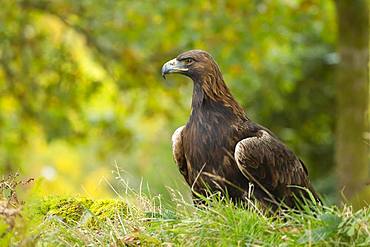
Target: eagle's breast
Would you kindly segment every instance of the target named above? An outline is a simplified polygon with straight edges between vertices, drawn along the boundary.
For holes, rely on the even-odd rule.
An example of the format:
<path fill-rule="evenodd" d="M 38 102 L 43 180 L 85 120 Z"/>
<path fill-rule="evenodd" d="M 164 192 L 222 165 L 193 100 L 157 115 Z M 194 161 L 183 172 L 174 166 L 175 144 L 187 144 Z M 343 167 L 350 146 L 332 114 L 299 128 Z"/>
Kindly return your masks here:
<path fill-rule="evenodd" d="M 232 177 L 236 178 L 241 177 L 241 180 L 246 180 L 241 175 L 234 158 L 234 150 L 237 142 L 242 138 L 238 129 L 238 122 L 231 110 L 217 102 L 204 104 L 201 109 L 194 109 L 190 118 L 184 130 L 183 142 L 185 155 L 189 172 L 189 179 L 193 182 L 197 179 L 207 183 L 211 187 L 216 183 L 221 187 L 225 187 L 226 185 L 224 180 Z"/>

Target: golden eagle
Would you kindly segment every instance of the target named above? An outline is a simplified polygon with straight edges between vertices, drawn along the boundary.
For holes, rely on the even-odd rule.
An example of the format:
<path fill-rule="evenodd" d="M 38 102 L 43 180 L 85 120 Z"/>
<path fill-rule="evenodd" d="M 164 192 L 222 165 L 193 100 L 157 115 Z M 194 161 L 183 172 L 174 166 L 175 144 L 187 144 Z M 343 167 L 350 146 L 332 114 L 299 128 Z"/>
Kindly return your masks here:
<path fill-rule="evenodd" d="M 302 161 L 290 150 L 268 129 L 251 121 L 241 107 L 233 97 L 224 81 L 218 65 L 209 53 L 201 50 L 190 50 L 165 63 L 162 68 L 162 76 L 171 73 L 178 73 L 190 77 L 193 82 L 192 108 L 190 117 L 186 125 L 177 129 L 172 136 L 174 158 L 181 173 L 192 190 L 195 202 L 200 195 L 206 196 L 210 193 L 220 192 L 235 201 L 243 201 L 253 192 L 253 197 L 264 205 L 277 209 L 282 203 L 288 207 L 297 207 L 297 199 L 309 199 L 311 194 L 319 203 L 319 198 L 310 183 L 307 170 Z"/>

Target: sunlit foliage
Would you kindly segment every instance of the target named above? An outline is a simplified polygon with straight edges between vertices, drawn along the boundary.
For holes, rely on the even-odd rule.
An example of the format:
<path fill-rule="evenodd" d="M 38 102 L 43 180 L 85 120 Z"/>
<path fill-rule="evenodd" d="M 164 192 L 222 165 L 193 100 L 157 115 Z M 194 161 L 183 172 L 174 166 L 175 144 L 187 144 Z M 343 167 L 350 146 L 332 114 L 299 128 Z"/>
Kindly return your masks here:
<path fill-rule="evenodd" d="M 175 128 L 185 123 L 190 110 L 191 82 L 183 78 L 170 77 L 165 82 L 160 76 L 161 64 L 182 51 L 195 48 L 208 50 L 218 62 L 233 93 L 246 109 L 251 118 L 270 128 L 302 157 L 322 192 L 329 189 L 320 178 L 327 178 L 333 166 L 333 69 L 338 60 L 334 50 L 336 40 L 333 2 L 315 0 L 241 1 L 66 1 L 21 0 L 17 1 L 1 1 L 0 24 L 0 173 L 18 170 L 25 174 L 45 178 L 44 192 L 71 194 L 77 192 L 93 196 L 107 196 L 110 190 L 104 181 L 112 179 L 111 171 L 116 165 L 127 172 L 131 182 L 138 185 L 143 177 L 155 192 L 166 192 L 165 186 L 184 188 L 182 179 L 172 161 L 170 143 L 170 137 Z"/>

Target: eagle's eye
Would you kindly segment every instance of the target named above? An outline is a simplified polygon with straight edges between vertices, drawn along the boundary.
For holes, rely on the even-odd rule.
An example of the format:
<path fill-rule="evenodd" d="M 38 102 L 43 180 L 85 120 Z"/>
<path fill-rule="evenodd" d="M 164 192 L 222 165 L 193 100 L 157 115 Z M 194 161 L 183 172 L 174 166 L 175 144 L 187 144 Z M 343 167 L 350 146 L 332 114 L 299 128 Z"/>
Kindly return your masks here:
<path fill-rule="evenodd" d="M 184 60 L 185 64 L 189 65 L 190 64 L 194 61 L 192 58 L 187 58 Z"/>

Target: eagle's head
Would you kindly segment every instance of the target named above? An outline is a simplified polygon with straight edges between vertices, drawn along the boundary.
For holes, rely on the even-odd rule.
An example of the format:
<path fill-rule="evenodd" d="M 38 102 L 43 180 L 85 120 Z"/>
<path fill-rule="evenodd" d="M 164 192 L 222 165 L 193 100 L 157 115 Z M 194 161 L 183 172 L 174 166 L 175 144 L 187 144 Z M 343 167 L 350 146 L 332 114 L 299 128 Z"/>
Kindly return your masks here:
<path fill-rule="evenodd" d="M 180 54 L 175 58 L 165 63 L 162 68 L 162 75 L 165 79 L 166 74 L 177 73 L 182 74 L 189 77 L 195 81 L 200 81 L 204 75 L 214 74 L 216 73 L 221 75 L 219 68 L 212 56 L 208 53 L 204 51 L 200 50 L 191 50 Z"/>
<path fill-rule="evenodd" d="M 209 100 L 223 104 L 226 108 L 231 108 L 234 113 L 242 119 L 247 119 L 243 109 L 240 106 L 234 99 L 224 81 L 218 65 L 210 54 L 201 50 L 191 50 L 180 54 L 175 58 L 165 63 L 162 68 L 162 75 L 165 79 L 165 74 L 176 73 L 182 74 L 189 77 L 193 80 L 194 84 L 192 103 L 193 108 L 201 106 L 205 100 Z"/>

